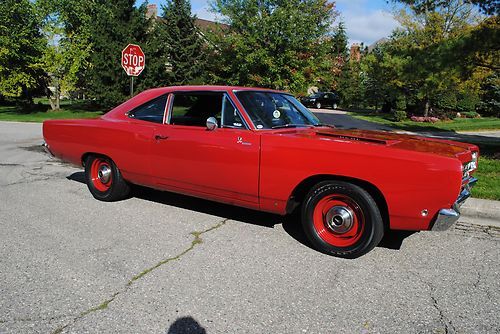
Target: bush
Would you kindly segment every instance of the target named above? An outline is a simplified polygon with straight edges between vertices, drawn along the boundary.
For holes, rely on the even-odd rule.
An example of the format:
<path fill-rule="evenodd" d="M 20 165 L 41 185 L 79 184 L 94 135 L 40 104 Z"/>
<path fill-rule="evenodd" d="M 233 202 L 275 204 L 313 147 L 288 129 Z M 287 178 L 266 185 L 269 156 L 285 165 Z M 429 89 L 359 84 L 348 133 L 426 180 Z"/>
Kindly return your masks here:
<path fill-rule="evenodd" d="M 456 108 L 458 112 L 463 113 L 474 112 L 476 108 L 476 106 L 479 102 L 480 100 L 478 94 L 473 93 L 475 92 L 469 92 L 471 93 L 466 93 L 460 94 L 458 99 L 457 102 Z"/>
<path fill-rule="evenodd" d="M 410 119 L 415 122 L 427 122 L 434 123 L 439 121 L 439 118 L 435 117 L 422 117 L 412 116 Z"/>
<path fill-rule="evenodd" d="M 477 111 L 483 116 L 487 116 L 500 117 L 500 76 L 498 71 L 490 76 L 485 80 L 481 86 L 482 93 L 481 96 L 481 101 L 478 105 Z"/>
<path fill-rule="evenodd" d="M 397 122 L 400 122 L 406 119 L 407 119 L 407 115 L 405 111 L 399 110 L 398 110 L 394 112 L 394 117 Z"/>
<path fill-rule="evenodd" d="M 480 114 L 476 112 L 472 111 L 470 112 L 466 112 L 460 113 L 462 117 L 467 118 L 480 118 Z"/>

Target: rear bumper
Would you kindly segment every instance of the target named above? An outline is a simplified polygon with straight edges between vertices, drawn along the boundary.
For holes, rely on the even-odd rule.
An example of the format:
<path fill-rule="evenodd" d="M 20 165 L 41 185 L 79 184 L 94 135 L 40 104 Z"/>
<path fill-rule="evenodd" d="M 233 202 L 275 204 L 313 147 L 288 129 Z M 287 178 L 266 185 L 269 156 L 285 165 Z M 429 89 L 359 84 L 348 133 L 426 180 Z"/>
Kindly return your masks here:
<path fill-rule="evenodd" d="M 431 229 L 433 231 L 444 231 L 450 228 L 460 217 L 460 212 L 459 210 L 462 204 L 469 198 L 471 194 L 471 190 L 478 180 L 473 177 L 469 177 L 465 182 L 462 190 L 457 200 L 453 205 L 452 208 L 447 208 L 439 210 L 437 217 L 434 222 Z"/>
<path fill-rule="evenodd" d="M 45 142 L 43 142 L 42 146 L 45 152 L 51 156 L 54 157 L 54 155 L 50 150 L 49 145 Z"/>

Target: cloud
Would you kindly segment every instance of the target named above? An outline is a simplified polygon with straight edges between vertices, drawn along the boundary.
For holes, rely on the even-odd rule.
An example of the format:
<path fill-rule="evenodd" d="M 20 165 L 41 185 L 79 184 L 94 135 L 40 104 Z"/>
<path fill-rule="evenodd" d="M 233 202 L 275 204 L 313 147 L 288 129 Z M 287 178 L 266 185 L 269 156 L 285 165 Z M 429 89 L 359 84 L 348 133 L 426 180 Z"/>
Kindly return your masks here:
<path fill-rule="evenodd" d="M 203 19 L 214 21 L 217 21 L 218 19 L 217 15 L 214 13 L 210 11 L 210 9 L 209 5 L 204 5 L 206 6 L 199 7 L 193 10 L 193 14 L 195 14 L 198 18 Z"/>
<path fill-rule="evenodd" d="M 343 15 L 342 16 L 345 21 L 348 36 L 351 42 L 363 42 L 367 45 L 371 44 L 381 38 L 389 36 L 396 27 L 400 26 L 391 13 L 381 10 L 376 10 L 372 12 L 364 15 L 354 15 L 356 13 L 348 12 Z"/>

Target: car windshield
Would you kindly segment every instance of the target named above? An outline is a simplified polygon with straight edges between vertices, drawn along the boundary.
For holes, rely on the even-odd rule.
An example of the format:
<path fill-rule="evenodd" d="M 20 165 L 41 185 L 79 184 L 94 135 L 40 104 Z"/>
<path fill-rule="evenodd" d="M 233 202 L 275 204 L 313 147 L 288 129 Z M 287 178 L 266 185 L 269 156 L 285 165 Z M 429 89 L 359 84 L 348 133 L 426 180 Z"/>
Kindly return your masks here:
<path fill-rule="evenodd" d="M 268 92 L 262 91 L 239 91 L 236 95 L 248 114 L 257 129 L 269 129 L 289 127 L 314 126 L 320 124 L 320 121 L 305 107 L 296 99 L 291 95 L 283 93 Z"/>
<path fill-rule="evenodd" d="M 313 98 L 317 98 L 321 97 L 321 93 L 315 93 L 313 94 L 312 94 L 308 97 Z"/>

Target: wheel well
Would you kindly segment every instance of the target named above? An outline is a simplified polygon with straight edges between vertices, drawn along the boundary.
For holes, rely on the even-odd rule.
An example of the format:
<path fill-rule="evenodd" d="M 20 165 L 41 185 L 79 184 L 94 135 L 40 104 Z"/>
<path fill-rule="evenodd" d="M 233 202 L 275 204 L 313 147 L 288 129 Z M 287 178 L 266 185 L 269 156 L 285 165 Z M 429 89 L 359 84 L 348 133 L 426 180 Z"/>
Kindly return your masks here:
<path fill-rule="evenodd" d="M 287 213 L 290 213 L 302 204 L 307 194 L 312 187 L 320 182 L 327 181 L 345 181 L 356 185 L 362 188 L 372 196 L 378 206 L 383 219 L 384 225 L 388 230 L 389 226 L 389 216 L 387 203 L 381 191 L 374 185 L 366 181 L 354 178 L 332 175 L 316 175 L 307 178 L 297 185 L 289 199 L 287 205 Z"/>
<path fill-rule="evenodd" d="M 88 156 L 92 155 L 104 157 L 109 158 L 109 157 L 99 153 L 93 152 L 87 152 L 83 154 L 81 160 L 81 164 L 84 168 L 85 166 L 85 162 L 88 157 Z"/>

